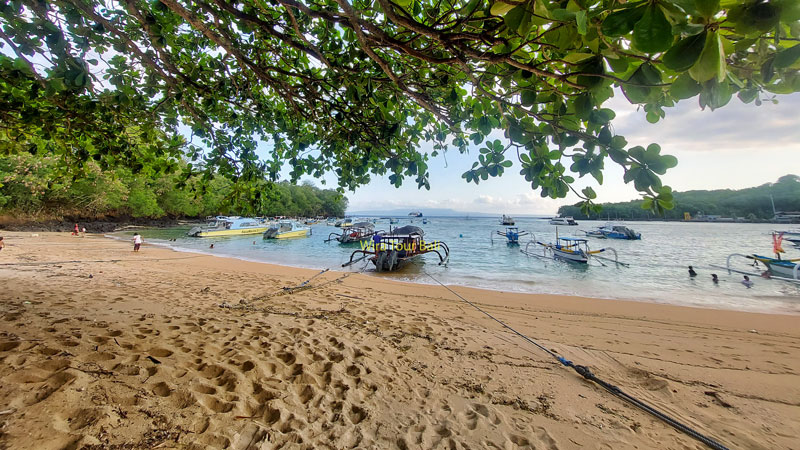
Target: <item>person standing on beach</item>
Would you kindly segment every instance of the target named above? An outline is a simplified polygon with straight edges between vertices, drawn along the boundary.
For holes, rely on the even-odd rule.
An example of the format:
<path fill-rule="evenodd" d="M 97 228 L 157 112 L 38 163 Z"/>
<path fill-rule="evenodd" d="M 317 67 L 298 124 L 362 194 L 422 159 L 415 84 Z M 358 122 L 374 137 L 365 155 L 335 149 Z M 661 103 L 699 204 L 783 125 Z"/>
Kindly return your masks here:
<path fill-rule="evenodd" d="M 141 236 L 137 233 L 135 233 L 133 237 L 134 248 L 134 252 L 138 252 L 140 248 L 143 241 Z"/>
<path fill-rule="evenodd" d="M 2 250 L 3 249 L 5 245 L 4 242 L 3 237 L 0 237 L 0 250 Z"/>
<path fill-rule="evenodd" d="M 79 235 L 79 226 L 76 222 L 74 226 L 74 232 L 73 230 L 72 235 L 77 236 Z"/>

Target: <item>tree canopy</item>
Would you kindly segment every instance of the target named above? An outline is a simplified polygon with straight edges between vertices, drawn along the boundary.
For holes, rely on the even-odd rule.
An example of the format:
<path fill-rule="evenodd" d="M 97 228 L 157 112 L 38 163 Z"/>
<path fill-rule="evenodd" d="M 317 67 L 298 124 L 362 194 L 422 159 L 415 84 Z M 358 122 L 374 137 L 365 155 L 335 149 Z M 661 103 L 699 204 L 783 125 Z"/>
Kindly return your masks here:
<path fill-rule="evenodd" d="M 544 196 L 565 197 L 577 177 L 591 176 L 601 185 L 606 162 L 623 166 L 625 182 L 633 183 L 654 209 L 673 207 L 672 194 L 659 178 L 678 161 L 661 153 L 658 144 L 631 147 L 611 126 L 616 113 L 603 105 L 620 90 L 631 104 L 640 105 L 650 122 L 658 122 L 677 101 L 695 98 L 701 108 L 723 108 L 734 96 L 747 103 L 773 99 L 775 95 L 800 91 L 800 3 L 795 0 L 43 0 L 1 0 L 0 37 L 5 55 L 0 57 L 0 139 L 23 144 L 30 152 L 54 155 L 71 168 L 93 160 L 102 167 L 126 166 L 139 171 L 142 158 L 154 158 L 176 170 L 183 154 L 190 162 L 181 168 L 185 180 L 199 172 L 222 174 L 243 185 L 279 179 L 282 164 L 289 163 L 292 181 L 333 171 L 341 189 L 354 189 L 376 175 L 387 175 L 395 186 L 410 178 L 420 187 L 430 188 L 428 162 L 448 149 L 462 153 L 481 145 L 474 165 L 462 177 L 475 184 L 501 174 L 518 160 L 521 175 Z M 596 193 L 589 186 L 578 193 L 587 212 Z M 271 149 L 265 159 L 255 152 L 261 141 Z"/>

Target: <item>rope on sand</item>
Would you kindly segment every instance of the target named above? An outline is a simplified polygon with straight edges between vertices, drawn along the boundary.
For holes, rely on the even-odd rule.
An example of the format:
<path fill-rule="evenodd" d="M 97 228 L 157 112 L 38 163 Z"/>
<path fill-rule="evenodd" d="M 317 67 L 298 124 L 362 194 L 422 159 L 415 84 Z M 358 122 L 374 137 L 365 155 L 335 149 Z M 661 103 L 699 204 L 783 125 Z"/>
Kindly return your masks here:
<path fill-rule="evenodd" d="M 67 264 L 76 263 L 114 263 L 118 262 L 147 261 L 147 262 L 156 261 L 181 260 L 202 257 L 208 255 L 196 255 L 192 256 L 169 258 L 127 259 L 96 260 L 71 260 L 57 261 L 35 262 L 24 262 L 0 263 L 0 266 L 26 266 L 49 265 Z"/>
<path fill-rule="evenodd" d="M 624 392 L 620 388 L 601 379 L 594 375 L 588 367 L 575 364 L 538 343 L 529 337 L 516 330 L 482 309 L 474 303 L 468 300 L 441 282 L 429 273 L 423 272 L 428 276 L 461 300 L 529 343 L 537 347 L 559 361 L 563 365 L 572 369 L 586 379 L 595 383 L 614 395 L 663 421 L 674 428 L 703 443 L 714 450 L 730 450 L 716 440 L 699 432 L 640 400 Z"/>

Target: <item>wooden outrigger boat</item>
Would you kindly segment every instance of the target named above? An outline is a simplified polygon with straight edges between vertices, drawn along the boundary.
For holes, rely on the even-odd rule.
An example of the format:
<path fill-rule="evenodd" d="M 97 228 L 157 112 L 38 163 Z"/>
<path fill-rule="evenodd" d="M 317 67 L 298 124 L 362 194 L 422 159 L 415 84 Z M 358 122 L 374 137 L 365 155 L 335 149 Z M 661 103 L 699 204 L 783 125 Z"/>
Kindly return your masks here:
<path fill-rule="evenodd" d="M 519 239 L 530 234 L 528 231 L 520 231 L 518 227 L 506 227 L 505 231 L 496 230 L 490 234 L 490 239 L 493 245 L 493 239 L 495 235 L 501 236 L 505 238 L 508 245 L 519 245 Z"/>
<path fill-rule="evenodd" d="M 779 256 L 784 252 L 781 245 L 784 238 L 784 233 L 772 232 L 774 258 L 755 254 L 741 254 L 735 253 L 728 256 L 725 267 L 714 265 L 712 267 L 726 269 L 729 273 L 734 272 L 750 275 L 759 276 L 763 274 L 749 272 L 731 268 L 731 259 L 734 257 L 742 257 L 753 261 L 751 265 L 757 268 L 759 263 L 764 264 L 769 272 L 770 278 L 785 281 L 800 283 L 800 258 L 788 259 L 783 259 Z"/>
<path fill-rule="evenodd" d="M 377 234 L 386 234 L 383 230 L 376 231 L 374 225 L 369 222 L 361 222 L 350 225 L 352 226 L 342 228 L 341 233 L 330 233 L 328 238 L 325 242 L 335 240 L 342 244 L 358 243 L 364 241 L 370 240 Z"/>
<path fill-rule="evenodd" d="M 607 265 L 602 262 L 606 261 L 629 268 L 629 264 L 618 261 L 618 256 L 616 250 L 612 248 L 605 248 L 597 250 L 590 250 L 586 239 L 580 238 L 564 238 L 556 237 L 556 244 L 550 243 L 544 243 L 534 240 L 529 243 L 520 251 L 528 256 L 547 259 L 551 259 L 584 265 L 589 263 L 590 259 L 596 259 L 603 266 Z M 543 250 L 542 254 L 535 253 L 528 248 L 532 244 L 541 246 Z M 598 255 L 605 252 L 610 252 L 614 254 L 613 259 Z"/>
<path fill-rule="evenodd" d="M 374 264 L 377 272 L 391 271 L 396 270 L 408 261 L 427 253 L 436 253 L 440 260 L 439 265 L 446 264 L 449 260 L 449 248 L 444 242 L 438 241 L 427 243 L 423 240 L 424 232 L 420 227 L 408 225 L 392 230 L 389 234 L 381 235 L 377 234 L 373 236 L 373 240 L 370 246 L 357 250 L 352 253 L 349 261 L 341 266 L 345 267 L 366 259 Z M 359 258 L 354 259 L 358 254 L 363 255 Z"/>

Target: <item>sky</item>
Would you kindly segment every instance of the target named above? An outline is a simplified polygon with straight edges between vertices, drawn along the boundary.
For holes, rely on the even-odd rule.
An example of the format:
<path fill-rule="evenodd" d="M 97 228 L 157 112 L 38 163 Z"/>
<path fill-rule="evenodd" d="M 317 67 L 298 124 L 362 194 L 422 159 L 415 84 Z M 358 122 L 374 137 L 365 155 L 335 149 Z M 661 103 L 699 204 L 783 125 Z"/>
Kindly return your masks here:
<path fill-rule="evenodd" d="M 715 111 L 700 109 L 697 98 L 686 100 L 666 110 L 666 118 L 654 125 L 645 121 L 645 112 L 630 104 L 619 94 L 604 106 L 616 110 L 617 116 L 613 122 L 615 132 L 626 137 L 630 146 L 657 143 L 661 145 L 662 153 L 677 156 L 679 164 L 662 177 L 663 183 L 678 191 L 701 189 L 745 188 L 776 181 L 779 177 L 791 173 L 800 175 L 800 94 L 778 97 L 779 103 L 744 104 L 734 97 L 728 105 Z M 519 164 L 507 170 L 503 176 L 483 181 L 478 185 L 466 183 L 460 176 L 476 161 L 479 146 L 472 146 L 469 154 L 461 155 L 455 150 L 448 152 L 446 158 L 439 156 L 429 163 L 431 190 L 418 190 L 412 178 L 400 188 L 393 187 L 386 177 L 376 177 L 368 184 L 345 194 L 349 200 L 349 211 L 387 210 L 397 208 L 423 211 L 427 208 L 446 208 L 467 212 L 543 215 L 555 214 L 559 206 L 575 203 L 579 199 L 573 194 L 565 199 L 543 199 L 519 174 Z M 623 183 L 623 170 L 607 159 L 603 185 L 599 186 L 590 175 L 576 181 L 576 189 L 591 185 L 597 193 L 599 202 L 627 201 L 641 198 L 632 185 Z M 328 188 L 336 185 L 336 177 L 329 175 L 325 177 Z"/>

